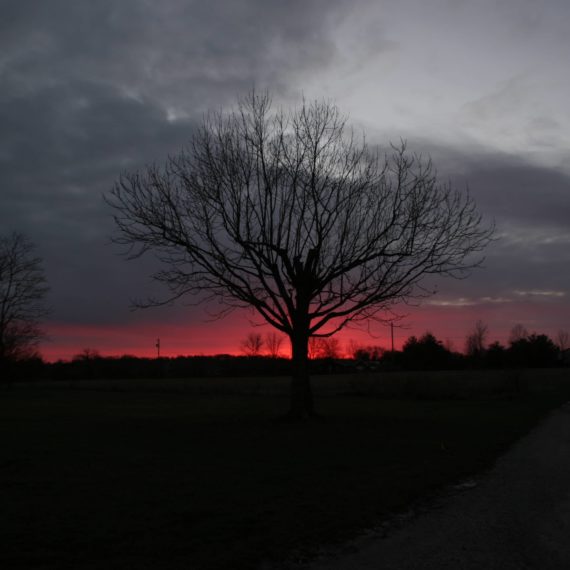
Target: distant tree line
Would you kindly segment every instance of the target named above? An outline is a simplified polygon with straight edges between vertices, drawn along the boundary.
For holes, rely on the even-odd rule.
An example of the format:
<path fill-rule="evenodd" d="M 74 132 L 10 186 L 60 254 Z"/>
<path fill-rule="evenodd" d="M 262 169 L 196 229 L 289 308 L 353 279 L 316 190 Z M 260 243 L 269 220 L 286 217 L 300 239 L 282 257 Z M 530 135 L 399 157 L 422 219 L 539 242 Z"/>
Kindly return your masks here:
<path fill-rule="evenodd" d="M 354 353 L 354 358 L 362 362 L 375 362 L 385 369 L 426 370 L 438 370 L 481 368 L 492 369 L 515 368 L 546 368 L 562 366 L 570 366 L 570 353 L 568 343 L 568 334 L 565 330 L 558 333 L 556 341 L 544 334 L 530 333 L 520 325 L 516 325 L 511 332 L 508 344 L 504 345 L 497 341 L 487 344 L 488 328 L 482 321 L 478 321 L 472 332 L 467 335 L 464 354 L 454 351 L 428 331 L 421 337 L 412 336 L 407 339 L 401 351 L 383 351 L 378 347 L 359 348 Z"/>
<path fill-rule="evenodd" d="M 488 328 L 480 321 L 467 336 L 464 353 L 457 352 L 429 332 L 419 336 L 409 336 L 401 350 L 387 350 L 377 345 L 361 345 L 350 341 L 343 356 L 338 340 L 317 338 L 310 345 L 310 370 L 311 374 L 348 373 L 363 371 L 436 370 L 548 368 L 570 366 L 570 350 L 567 333 L 561 330 L 554 341 L 545 334 L 529 333 L 520 325 L 514 326 L 506 346 L 496 341 L 487 344 Z M 251 332 L 241 343 L 243 356 L 224 354 L 212 356 L 181 356 L 173 358 L 144 358 L 126 355 L 119 357 L 104 357 L 96 350 L 86 348 L 71 360 L 46 363 L 38 355 L 12 363 L 12 378 L 16 380 L 54 380 L 167 378 L 269 376 L 290 375 L 292 361 L 278 353 L 283 342 L 272 333 L 266 337 Z"/>
<path fill-rule="evenodd" d="M 397 304 L 429 295 L 423 279 L 436 275 L 462 279 L 481 264 L 481 254 L 495 233 L 493 224 L 485 224 L 470 194 L 439 178 L 431 160 L 409 152 L 404 142 L 381 149 L 370 145 L 348 125 L 348 119 L 332 102 L 303 100 L 291 109 L 273 107 L 270 94 L 253 91 L 229 109 L 208 112 L 184 148 L 159 165 L 154 162 L 137 171 L 123 173 L 105 199 L 113 209 L 117 230 L 114 241 L 125 246 L 131 259 L 153 252 L 162 264 L 153 277 L 165 287 L 163 297 L 141 303 L 147 307 L 202 293 L 222 304 L 221 316 L 236 308 L 250 308 L 258 319 L 289 339 L 291 350 L 290 419 L 306 419 L 316 415 L 310 379 L 311 338 L 329 338 L 347 325 L 377 319 L 382 320 Z M 256 355 L 262 348 L 255 341 L 243 348 Z"/>
<path fill-rule="evenodd" d="M 440 370 L 481 368 L 492 369 L 515 368 L 544 368 L 564 366 L 570 366 L 570 334 L 563 330 L 559 331 L 554 340 L 547 335 L 534 332 L 530 333 L 521 325 L 514 325 L 507 344 L 503 345 L 498 341 L 487 343 L 489 328 L 482 321 L 478 321 L 471 332 L 466 335 L 464 352 L 455 351 L 450 343 L 441 341 L 432 332 L 427 332 L 420 336 L 410 336 L 404 343 L 401 350 L 392 351 L 378 345 L 362 345 L 352 341 L 347 346 L 344 358 L 355 363 L 356 369 L 411 370 Z M 327 339 L 314 339 L 310 353 L 312 360 L 337 360 L 343 357 L 339 342 L 334 338 Z"/>
<path fill-rule="evenodd" d="M 213 356 L 186 356 L 150 358 L 127 355 L 117 357 L 113 356 L 102 356 L 95 350 L 85 350 L 70 360 L 47 363 L 38 357 L 13 363 L 11 377 L 15 380 L 32 380 L 63 381 L 109 379 L 168 378 L 265 376 L 290 375 L 290 360 L 283 358 L 250 357 L 221 354 Z"/>

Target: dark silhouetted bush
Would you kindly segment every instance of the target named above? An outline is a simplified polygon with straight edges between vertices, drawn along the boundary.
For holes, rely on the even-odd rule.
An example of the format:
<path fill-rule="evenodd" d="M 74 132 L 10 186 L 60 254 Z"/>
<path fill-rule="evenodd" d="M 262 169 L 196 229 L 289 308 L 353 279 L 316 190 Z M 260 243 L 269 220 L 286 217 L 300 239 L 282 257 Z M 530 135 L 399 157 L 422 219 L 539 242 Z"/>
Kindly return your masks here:
<path fill-rule="evenodd" d="M 509 355 L 509 365 L 524 368 L 545 368 L 559 365 L 559 349 L 547 335 L 533 333 L 527 337 L 512 341 L 508 351 Z"/>

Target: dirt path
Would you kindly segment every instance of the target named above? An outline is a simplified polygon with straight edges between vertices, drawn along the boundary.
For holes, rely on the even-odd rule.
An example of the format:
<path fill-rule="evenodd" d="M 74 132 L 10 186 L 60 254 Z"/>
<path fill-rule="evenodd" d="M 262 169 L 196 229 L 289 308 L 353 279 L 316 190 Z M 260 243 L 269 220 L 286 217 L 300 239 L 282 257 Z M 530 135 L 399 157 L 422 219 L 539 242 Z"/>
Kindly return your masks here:
<path fill-rule="evenodd" d="M 459 493 L 448 497 L 433 510 L 413 518 L 398 528 L 391 528 L 385 537 L 373 536 L 353 543 L 351 554 L 325 558 L 302 568 L 306 570 L 354 570 L 367 569 L 390 570 L 443 570 L 447 569 L 508 570 L 570 570 L 570 404 L 553 413 L 531 433 L 516 444 L 478 484 Z"/>

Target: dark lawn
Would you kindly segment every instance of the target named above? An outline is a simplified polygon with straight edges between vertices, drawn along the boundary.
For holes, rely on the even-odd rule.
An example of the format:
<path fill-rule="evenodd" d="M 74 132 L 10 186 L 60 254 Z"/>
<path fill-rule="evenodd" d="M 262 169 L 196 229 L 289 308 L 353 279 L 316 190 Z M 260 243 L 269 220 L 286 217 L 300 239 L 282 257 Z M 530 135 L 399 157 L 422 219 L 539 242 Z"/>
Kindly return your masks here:
<path fill-rule="evenodd" d="M 545 396 L 483 401 L 406 401 L 344 396 L 319 398 L 323 421 L 293 424 L 275 420 L 287 407 L 286 396 L 213 396 L 184 393 L 91 391 L 39 388 L 0 390 L 0 480 L 1 516 L 0 569 L 165 569 L 254 568 L 260 561 L 284 559 L 293 551 L 309 552 L 319 545 L 345 539 L 425 494 L 486 467 L 557 402 Z"/>

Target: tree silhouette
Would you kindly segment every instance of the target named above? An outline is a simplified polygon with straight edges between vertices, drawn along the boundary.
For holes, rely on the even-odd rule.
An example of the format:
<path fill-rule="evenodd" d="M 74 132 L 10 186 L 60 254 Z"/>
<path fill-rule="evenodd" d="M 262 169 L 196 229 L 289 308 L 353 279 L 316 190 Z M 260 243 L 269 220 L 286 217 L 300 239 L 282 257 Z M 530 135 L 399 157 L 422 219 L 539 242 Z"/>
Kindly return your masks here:
<path fill-rule="evenodd" d="M 253 357 L 256 356 L 260 356 L 264 345 L 264 341 L 262 335 L 258 333 L 250 332 L 240 344 L 242 352 L 247 356 Z"/>
<path fill-rule="evenodd" d="M 521 340 L 525 339 L 529 337 L 529 333 L 527 329 L 522 324 L 518 323 L 513 326 L 510 332 L 509 339 L 509 346 Z"/>
<path fill-rule="evenodd" d="M 49 313 L 45 305 L 45 298 L 48 290 L 41 259 L 34 254 L 35 247 L 26 237 L 18 233 L 13 233 L 8 236 L 0 237 L 0 370 L 6 367 L 7 362 L 19 360 L 33 356 L 39 342 L 44 335 L 40 327 L 41 319 Z"/>
<path fill-rule="evenodd" d="M 409 337 L 404 344 L 402 350 L 403 361 L 406 368 L 423 370 L 446 369 L 451 365 L 452 359 L 452 355 L 436 337 L 431 332 L 427 332 L 418 339 L 416 336 Z"/>
<path fill-rule="evenodd" d="M 94 360 L 101 359 L 102 358 L 100 352 L 96 349 L 92 349 L 88 347 L 83 349 L 78 354 L 74 355 L 72 360 L 76 362 L 86 362 Z"/>
<path fill-rule="evenodd" d="M 489 346 L 486 351 L 485 356 L 485 362 L 488 368 L 502 368 L 506 365 L 507 359 L 507 351 L 505 347 L 498 341 L 493 341 Z"/>
<path fill-rule="evenodd" d="M 465 345 L 465 353 L 472 358 L 481 358 L 485 351 L 485 346 L 488 333 L 488 327 L 482 320 L 478 320 L 475 325 L 473 331 L 467 335 Z"/>
<path fill-rule="evenodd" d="M 114 207 L 120 242 L 129 246 L 131 258 L 153 250 L 164 266 L 154 277 L 170 288 L 169 300 L 202 292 L 216 298 L 229 310 L 239 307 L 252 307 L 262 318 L 291 339 L 293 368 L 290 409 L 291 417 L 306 417 L 315 413 L 308 371 L 308 344 L 310 337 L 329 337 L 348 324 L 385 316 L 395 303 L 430 294 L 422 285 L 424 277 L 434 275 L 463 276 L 481 260 L 469 255 L 486 247 L 493 229 L 485 228 L 470 196 L 438 181 L 430 161 L 408 153 L 404 142 L 383 155 L 352 132 L 336 106 L 328 102 L 302 102 L 298 109 L 272 111 L 269 95 L 252 93 L 231 112 L 210 112 L 186 149 L 160 167 L 155 165 L 122 176 L 106 200 Z M 146 306 L 158 303 L 150 299 Z"/>
<path fill-rule="evenodd" d="M 268 353 L 271 358 L 278 358 L 280 355 L 280 350 L 284 340 L 282 336 L 275 332 L 270 332 L 265 335 L 264 343 Z"/>
<path fill-rule="evenodd" d="M 340 344 L 336 338 L 311 337 L 309 345 L 309 354 L 311 359 L 320 358 L 336 359 L 340 357 L 341 353 Z"/>
<path fill-rule="evenodd" d="M 561 329 L 557 332 L 556 339 L 556 343 L 559 349 L 562 353 L 570 348 L 570 335 L 568 331 Z"/>
<path fill-rule="evenodd" d="M 361 346 L 354 349 L 352 353 L 352 358 L 357 360 L 372 361 L 377 361 L 381 359 L 383 355 L 387 352 L 385 348 L 381 346 L 375 345 L 370 345 L 366 346 Z"/>
<path fill-rule="evenodd" d="M 555 343 L 545 334 L 533 333 L 524 338 L 511 342 L 509 349 L 509 354 L 512 365 L 523 367 L 535 368 L 556 366 L 558 363 L 559 350 Z"/>

